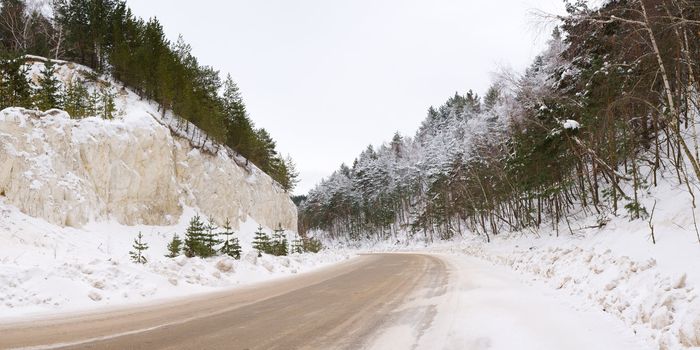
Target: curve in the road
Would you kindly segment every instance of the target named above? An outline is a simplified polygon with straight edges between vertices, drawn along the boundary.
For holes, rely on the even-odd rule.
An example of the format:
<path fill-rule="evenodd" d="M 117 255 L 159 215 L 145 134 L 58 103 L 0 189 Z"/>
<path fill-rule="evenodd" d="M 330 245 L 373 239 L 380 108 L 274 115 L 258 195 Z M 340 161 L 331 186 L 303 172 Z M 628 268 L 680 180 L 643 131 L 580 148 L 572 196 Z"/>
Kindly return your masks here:
<path fill-rule="evenodd" d="M 288 279 L 224 293 L 213 294 L 183 301 L 143 308 L 118 311 L 0 327 L 2 348 L 122 349 L 359 349 L 370 343 L 409 295 L 423 287 L 435 290 L 445 283 L 446 275 L 445 267 L 441 260 L 428 255 L 412 254 L 379 254 L 364 256 L 334 267 Z"/>

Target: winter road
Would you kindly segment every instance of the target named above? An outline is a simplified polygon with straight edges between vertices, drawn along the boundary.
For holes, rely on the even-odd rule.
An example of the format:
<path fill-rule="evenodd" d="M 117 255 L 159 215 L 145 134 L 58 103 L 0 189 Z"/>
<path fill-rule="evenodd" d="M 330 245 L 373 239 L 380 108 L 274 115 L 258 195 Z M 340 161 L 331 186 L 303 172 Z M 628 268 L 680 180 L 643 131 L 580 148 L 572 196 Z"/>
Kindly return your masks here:
<path fill-rule="evenodd" d="M 397 310 L 416 293 L 435 295 L 442 293 L 447 283 L 447 269 L 440 259 L 428 255 L 412 254 L 380 254 L 363 256 L 342 264 L 298 276 L 225 292 L 210 294 L 189 299 L 138 308 L 124 309 L 9 325 L 0 325 L 0 348 L 61 349 L 355 349 L 367 347 L 401 312 Z M 419 324 L 429 325 L 434 311 L 427 309 L 416 312 Z"/>

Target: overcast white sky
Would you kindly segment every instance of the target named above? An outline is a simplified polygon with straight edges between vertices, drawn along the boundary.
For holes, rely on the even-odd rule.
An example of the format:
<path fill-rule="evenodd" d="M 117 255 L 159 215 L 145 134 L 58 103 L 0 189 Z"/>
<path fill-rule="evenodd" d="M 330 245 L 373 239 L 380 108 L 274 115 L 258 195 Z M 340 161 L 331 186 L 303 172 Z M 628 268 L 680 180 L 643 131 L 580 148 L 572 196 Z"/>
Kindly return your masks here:
<path fill-rule="evenodd" d="M 278 150 L 293 157 L 301 174 L 301 181 L 295 193 L 305 193 L 344 162 L 349 164 L 369 144 L 377 145 L 391 138 L 395 131 L 412 136 L 431 105 L 439 105 L 458 90 L 461 94 L 471 88 L 481 94 L 488 88 L 492 73 L 502 66 L 522 70 L 542 48 L 549 34 L 538 29 L 528 12 L 533 9 L 563 13 L 563 0 L 303 0 L 127 0 L 136 16 L 147 18 L 157 16 L 172 42 L 181 33 L 202 63 L 231 74 L 240 86 L 250 115 L 256 126 L 266 128 L 278 143 Z"/>

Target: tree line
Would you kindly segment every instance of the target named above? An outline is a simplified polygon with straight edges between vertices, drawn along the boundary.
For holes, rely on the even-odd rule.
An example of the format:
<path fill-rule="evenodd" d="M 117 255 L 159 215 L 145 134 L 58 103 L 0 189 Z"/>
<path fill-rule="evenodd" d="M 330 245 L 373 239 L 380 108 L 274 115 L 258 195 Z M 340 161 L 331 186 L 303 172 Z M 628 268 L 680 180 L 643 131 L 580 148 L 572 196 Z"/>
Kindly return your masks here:
<path fill-rule="evenodd" d="M 174 234 L 167 246 L 167 258 L 175 258 L 183 254 L 189 258 L 195 257 L 206 258 L 225 255 L 237 260 L 241 259 L 242 249 L 240 242 L 231 227 L 230 220 L 226 219 L 221 227 L 217 226 L 211 217 L 206 223 L 199 215 L 195 215 L 191 219 L 185 233 L 184 241 L 178 234 Z M 252 247 L 260 258 L 263 253 L 276 256 L 286 256 L 291 254 L 318 253 L 322 248 L 320 241 L 305 237 L 298 237 L 290 243 L 284 230 L 280 225 L 274 232 L 271 238 L 260 225 L 255 233 Z M 133 243 L 129 254 L 132 261 L 137 264 L 145 264 L 149 261 L 144 254 L 149 248 L 148 244 L 143 240 L 143 234 L 139 232 Z"/>
<path fill-rule="evenodd" d="M 221 227 L 217 226 L 211 217 L 206 223 L 196 214 L 190 221 L 185 233 L 183 241 L 176 233 L 168 245 L 168 257 L 174 258 L 182 254 L 188 257 L 196 257 L 207 258 L 219 255 L 226 255 L 236 259 L 241 259 L 242 249 L 239 239 L 235 236 L 228 218 Z M 321 248 L 320 241 L 299 236 L 290 243 L 284 230 L 280 226 L 276 229 L 271 238 L 260 225 L 255 233 L 252 248 L 257 251 L 259 257 L 264 253 L 277 256 L 285 256 L 293 253 L 298 254 L 308 252 L 317 253 Z M 135 244 L 140 244 L 140 236 Z"/>
<path fill-rule="evenodd" d="M 571 215 L 596 215 L 600 226 L 605 225 L 610 215 L 625 215 L 632 219 L 649 219 L 654 209 L 645 207 L 640 198 L 663 177 L 684 186 L 692 197 L 689 210 L 695 207 L 695 193 L 700 173 L 697 136 L 700 47 L 700 4 L 676 0 L 612 0 L 597 8 L 589 8 L 586 1 L 567 2 L 567 15 L 562 18 L 547 47 L 522 74 L 503 72 L 482 97 L 471 91 L 451 97 L 440 108 L 432 108 L 413 138 L 396 134 L 390 142 L 364 150 L 352 165 L 343 165 L 300 200 L 300 231 L 321 230 L 332 238 L 354 239 L 389 239 L 403 230 L 426 240 L 445 239 L 471 232 L 487 239 L 504 231 L 534 230 L 546 225 L 572 233 Z"/>
<path fill-rule="evenodd" d="M 28 54 L 76 62 L 87 66 L 99 73 L 108 73 L 142 97 L 155 101 L 164 115 L 168 110 L 193 124 L 205 132 L 208 139 L 230 147 L 255 164 L 289 191 L 296 185 L 297 174 L 291 159 L 282 157 L 276 149 L 276 143 L 265 129 L 255 127 L 247 112 L 239 88 L 230 76 L 223 78 L 214 67 L 201 64 L 192 53 L 192 47 L 181 38 L 171 43 L 165 36 L 162 26 L 156 18 L 145 20 L 135 17 L 123 0 L 54 0 L 48 9 L 41 2 L 22 0 L 0 0 L 0 56 L 2 63 L 2 92 L 10 91 L 9 97 L 3 97 L 3 106 L 38 108 L 28 93 L 22 90 L 27 77 L 17 77 L 16 72 L 22 69 L 21 57 Z M 47 103 L 40 107 L 62 108 L 59 103 Z"/>
<path fill-rule="evenodd" d="M 30 84 L 27 78 L 27 65 L 28 61 L 23 58 L 17 58 L 0 61 L 0 87 L 0 109 L 16 106 L 21 106 L 27 108 L 33 108 L 43 111 L 54 108 L 61 109 L 67 112 L 71 117 L 78 119 L 91 116 L 96 116 L 106 119 L 113 119 L 117 114 L 115 101 L 116 93 L 110 83 L 99 82 L 97 76 L 89 76 L 95 87 L 90 89 L 83 79 L 79 78 L 66 84 L 58 79 L 54 63 L 50 60 L 46 61 L 39 74 L 37 84 Z"/>

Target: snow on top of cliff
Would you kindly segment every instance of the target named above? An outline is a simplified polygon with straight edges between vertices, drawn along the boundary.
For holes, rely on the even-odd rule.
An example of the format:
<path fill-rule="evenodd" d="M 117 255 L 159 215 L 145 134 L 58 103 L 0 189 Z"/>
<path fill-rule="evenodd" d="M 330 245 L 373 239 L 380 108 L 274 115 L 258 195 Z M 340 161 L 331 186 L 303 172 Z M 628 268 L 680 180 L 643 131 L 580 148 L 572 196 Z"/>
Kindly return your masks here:
<path fill-rule="evenodd" d="M 0 121 L 10 121 L 17 122 L 21 128 L 26 125 L 27 117 L 26 110 L 22 108 L 10 107 L 12 108 L 7 108 L 3 110 L 0 114 Z"/>

